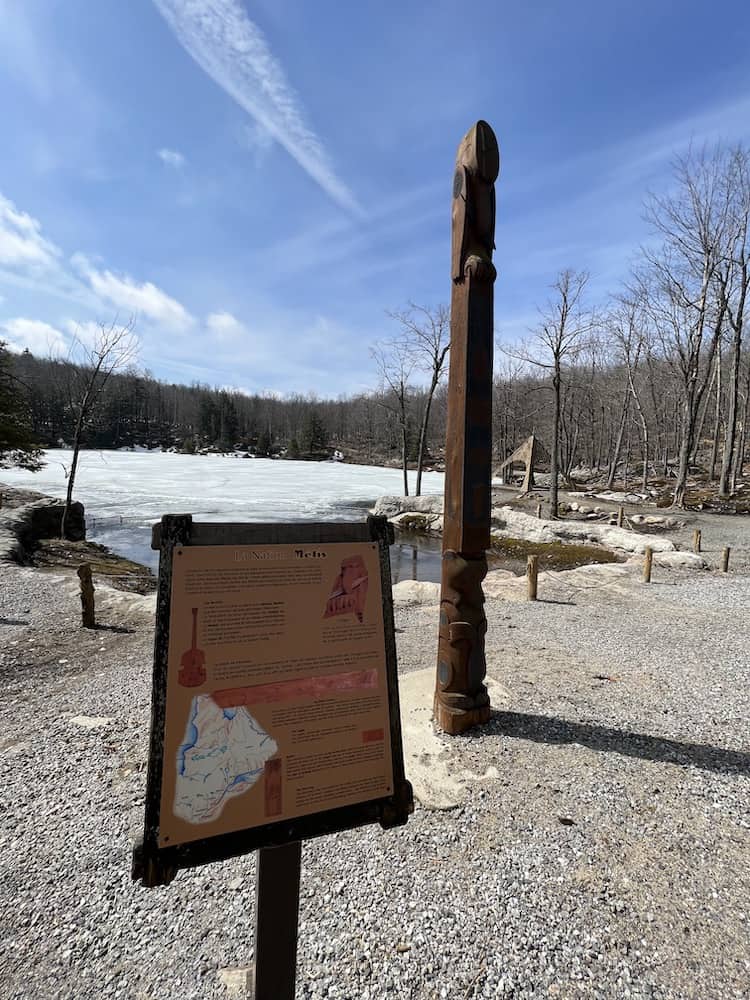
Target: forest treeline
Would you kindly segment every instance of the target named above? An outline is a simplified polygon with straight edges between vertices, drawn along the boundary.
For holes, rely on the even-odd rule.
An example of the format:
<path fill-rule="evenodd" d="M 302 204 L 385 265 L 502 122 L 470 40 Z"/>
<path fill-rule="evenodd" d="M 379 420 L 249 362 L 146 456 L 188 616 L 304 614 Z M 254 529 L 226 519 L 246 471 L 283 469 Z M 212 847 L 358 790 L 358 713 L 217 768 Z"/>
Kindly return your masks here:
<path fill-rule="evenodd" d="M 690 476 L 698 473 L 715 482 L 722 496 L 736 491 L 750 444 L 750 360 L 744 330 L 750 275 L 750 157 L 744 147 L 691 151 L 675 163 L 673 185 L 668 196 L 651 196 L 645 204 L 653 238 L 638 254 L 620 289 L 603 305 L 591 306 L 587 273 L 570 269 L 559 272 L 536 325 L 524 342 L 497 344 L 493 393 L 493 447 L 497 466 L 532 433 L 540 438 L 551 458 L 553 512 L 556 508 L 556 484 L 582 466 L 606 483 L 646 488 L 655 481 L 667 480 L 681 506 Z M 70 444 L 78 430 L 82 446 L 94 448 L 157 447 L 191 453 L 211 449 L 300 458 L 325 458 L 337 449 L 350 461 L 425 467 L 442 462 L 444 452 L 450 314 L 445 306 L 432 309 L 413 305 L 392 315 L 394 335 L 370 347 L 378 380 L 372 391 L 333 400 L 301 395 L 248 394 L 199 384 L 168 384 L 134 368 L 130 355 L 90 351 L 85 358 L 50 359 L 0 350 L 0 457 L 11 450 L 3 426 L 12 410 L 15 430 L 24 425 L 31 441 L 43 447 Z M 108 377 L 95 385 L 85 420 L 81 419 L 81 400 L 97 358 Z M 103 332 L 104 347 L 112 342 L 112 329 Z"/>

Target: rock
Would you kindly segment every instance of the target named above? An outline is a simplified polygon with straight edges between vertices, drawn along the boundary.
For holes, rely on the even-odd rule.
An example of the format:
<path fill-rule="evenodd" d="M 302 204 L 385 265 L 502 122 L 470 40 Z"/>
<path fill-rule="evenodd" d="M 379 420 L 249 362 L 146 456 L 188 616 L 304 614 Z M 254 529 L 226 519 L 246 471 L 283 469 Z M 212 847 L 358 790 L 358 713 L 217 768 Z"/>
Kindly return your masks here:
<path fill-rule="evenodd" d="M 91 729 L 102 728 L 112 723 L 113 719 L 109 717 L 89 716 L 81 715 L 70 718 L 70 723 L 86 729 Z"/>
<path fill-rule="evenodd" d="M 373 515 L 392 518 L 405 513 L 414 512 L 424 514 L 431 514 L 442 515 L 443 509 L 443 497 L 439 495 L 426 495 L 414 497 L 384 496 L 377 500 L 373 509 Z"/>
<path fill-rule="evenodd" d="M 434 582 L 412 581 L 406 580 L 393 585 L 392 590 L 394 605 L 422 605 L 435 604 L 439 603 L 440 585 Z"/>
<path fill-rule="evenodd" d="M 225 987 L 229 997 L 234 998 L 251 997 L 254 987 L 254 971 L 252 967 L 246 967 L 242 968 L 226 968 L 218 970 L 218 976 L 221 982 Z"/>
<path fill-rule="evenodd" d="M 410 511 L 399 514 L 389 519 L 395 526 L 404 531 L 433 534 L 441 534 L 443 527 L 443 518 L 441 514 L 433 514 Z"/>
<path fill-rule="evenodd" d="M 43 497 L 22 506 L 5 511 L 0 511 L 0 561 L 8 561 L 25 562 L 26 552 L 39 539 L 59 537 L 61 520 L 65 504 L 61 501 L 50 497 Z M 74 502 L 71 506 L 66 528 L 68 539 L 72 541 L 85 540 L 85 529 L 84 506 L 79 502 Z"/>
<path fill-rule="evenodd" d="M 506 536 L 534 542 L 547 543 L 557 541 L 568 541 L 599 544 L 611 549 L 618 549 L 626 552 L 643 553 L 646 547 L 650 546 L 654 552 L 671 552 L 675 550 L 674 544 L 667 539 L 642 535 L 627 529 L 604 524 L 575 521 L 551 521 L 541 520 L 506 506 L 492 510 L 493 527 Z"/>
<path fill-rule="evenodd" d="M 672 568 L 679 568 L 699 570 L 707 568 L 707 563 L 700 555 L 687 552 L 673 551 L 675 552 L 661 552 L 656 554 L 654 558 L 655 565 Z"/>

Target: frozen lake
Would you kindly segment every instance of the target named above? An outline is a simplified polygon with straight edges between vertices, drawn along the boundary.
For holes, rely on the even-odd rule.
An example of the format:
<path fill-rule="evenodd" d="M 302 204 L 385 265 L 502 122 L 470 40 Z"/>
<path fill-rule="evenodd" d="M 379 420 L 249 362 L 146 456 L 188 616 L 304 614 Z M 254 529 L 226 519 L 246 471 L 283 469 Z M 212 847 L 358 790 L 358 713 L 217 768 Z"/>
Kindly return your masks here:
<path fill-rule="evenodd" d="M 214 455 L 196 456 L 157 452 L 81 451 L 73 496 L 85 505 L 88 538 L 155 569 L 158 555 L 150 549 L 150 526 L 165 513 L 191 513 L 198 521 L 269 521 L 360 520 L 380 495 L 402 495 L 403 483 L 401 470 L 330 462 L 316 463 Z M 0 481 L 62 498 L 66 491 L 66 470 L 70 467 L 71 451 L 50 449 L 45 455 L 46 467 L 34 474 L 17 469 L 0 470 Z M 393 579 L 439 579 L 439 545 L 420 540 L 415 545 L 399 543 L 391 551 Z M 440 473 L 423 474 L 422 493 L 443 494 L 444 475 Z M 410 472 L 410 490 L 416 475 Z"/>

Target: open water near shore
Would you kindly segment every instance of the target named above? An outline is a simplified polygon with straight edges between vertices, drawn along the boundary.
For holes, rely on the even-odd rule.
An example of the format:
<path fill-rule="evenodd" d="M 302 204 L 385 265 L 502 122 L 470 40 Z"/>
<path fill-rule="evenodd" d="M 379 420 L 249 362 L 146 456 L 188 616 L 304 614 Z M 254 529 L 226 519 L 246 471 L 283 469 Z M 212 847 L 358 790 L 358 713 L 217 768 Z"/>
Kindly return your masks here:
<path fill-rule="evenodd" d="M 81 451 L 74 497 L 85 505 L 88 538 L 156 570 L 159 555 L 150 548 L 151 526 L 166 513 L 191 513 L 198 521 L 229 522 L 357 521 L 363 519 L 379 496 L 404 494 L 401 470 L 330 462 L 317 463 L 214 455 L 196 456 L 150 451 Z M 392 582 L 407 579 L 438 581 L 440 577 L 440 542 L 435 540 L 412 536 L 399 538 L 391 550 Z M 59 449 L 46 452 L 44 468 L 36 474 L 17 469 L 1 470 L 0 480 L 14 486 L 64 498 L 71 451 Z M 442 473 L 423 474 L 422 493 L 442 494 L 444 479 Z M 410 489 L 414 489 L 414 474 L 410 473 Z"/>

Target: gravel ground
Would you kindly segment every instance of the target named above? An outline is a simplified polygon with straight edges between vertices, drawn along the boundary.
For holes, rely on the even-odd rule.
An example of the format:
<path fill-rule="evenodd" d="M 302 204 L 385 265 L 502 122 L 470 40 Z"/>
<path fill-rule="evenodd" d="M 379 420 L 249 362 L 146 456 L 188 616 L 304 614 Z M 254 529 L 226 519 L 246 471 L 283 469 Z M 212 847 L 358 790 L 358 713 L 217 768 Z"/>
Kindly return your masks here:
<path fill-rule="evenodd" d="M 302 998 L 626 998 L 720 1000 L 750 996 L 750 745 L 750 658 L 747 641 L 750 575 L 659 571 L 652 586 L 640 585 L 637 567 L 615 566 L 540 577 L 540 602 L 526 604 L 516 583 L 488 602 L 488 670 L 508 692 L 486 728 L 471 736 L 446 741 L 459 767 L 498 775 L 478 786 L 462 808 L 439 812 L 418 808 L 406 827 L 389 833 L 371 827 L 304 845 L 297 997 Z M 147 598 L 98 592 L 102 629 L 85 633 L 77 627 L 76 580 L 62 575 L 4 565 L 0 567 L 0 674 L 6 693 L 0 706 L 0 759 L 5 780 L 0 808 L 0 998 L 223 998 L 231 995 L 218 972 L 252 964 L 255 860 L 250 857 L 180 874 L 170 887 L 150 891 L 130 883 L 130 840 L 142 823 L 150 691 L 152 606 Z M 397 610 L 400 669 L 410 671 L 434 662 L 435 608 L 411 606 Z M 96 729 L 79 724 L 78 715 L 100 719 Z"/>

